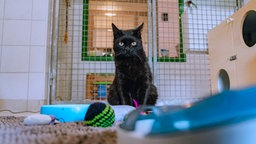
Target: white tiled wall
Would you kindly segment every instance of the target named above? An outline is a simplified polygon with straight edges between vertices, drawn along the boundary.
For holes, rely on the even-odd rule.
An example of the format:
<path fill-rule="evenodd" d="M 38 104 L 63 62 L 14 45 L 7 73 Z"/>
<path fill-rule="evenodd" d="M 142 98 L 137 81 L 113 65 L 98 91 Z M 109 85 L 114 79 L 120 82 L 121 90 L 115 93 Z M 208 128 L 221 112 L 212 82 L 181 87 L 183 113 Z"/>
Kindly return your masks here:
<path fill-rule="evenodd" d="M 28 81 L 28 74 L 24 73 L 1 73 L 0 76 L 1 81 L 0 84 L 1 95 L 1 99 L 11 99 L 11 100 L 15 99 L 19 100 L 28 98 L 27 97 Z"/>
<path fill-rule="evenodd" d="M 28 46 L 30 43 L 30 36 L 31 22 L 28 20 L 24 20 L 8 19 L 4 19 L 3 28 L 3 38 L 2 45 L 5 46 L 13 45 Z"/>
<path fill-rule="evenodd" d="M 5 0 L 4 9 L 4 18 L 9 19 L 15 19 L 26 20 L 31 19 L 32 11 L 32 1 L 34 0 Z"/>
<path fill-rule="evenodd" d="M 23 45 L 25 46 L 15 46 L 3 45 L 2 48 L 1 65 L 1 73 L 14 73 L 12 74 L 19 73 L 28 73 L 29 65 L 29 50 L 30 50 L 29 46 Z M 2 36 L 5 37 L 5 36 L 6 35 Z"/>
<path fill-rule="evenodd" d="M 3 10 L 4 6 L 4 0 L 0 0 L 0 19 L 4 18 L 3 17 L 3 13 L 4 9 Z"/>
<path fill-rule="evenodd" d="M 35 110 L 31 108 L 34 107 L 40 108 L 40 101 L 44 101 L 46 97 L 47 71 L 47 42 L 48 26 L 49 4 L 50 0 L 0 0 L 0 109 L 5 109 L 7 108 L 15 111 L 22 110 Z M 31 107 L 27 104 L 31 102 L 35 102 Z M 18 107 L 14 104 L 17 102 Z"/>

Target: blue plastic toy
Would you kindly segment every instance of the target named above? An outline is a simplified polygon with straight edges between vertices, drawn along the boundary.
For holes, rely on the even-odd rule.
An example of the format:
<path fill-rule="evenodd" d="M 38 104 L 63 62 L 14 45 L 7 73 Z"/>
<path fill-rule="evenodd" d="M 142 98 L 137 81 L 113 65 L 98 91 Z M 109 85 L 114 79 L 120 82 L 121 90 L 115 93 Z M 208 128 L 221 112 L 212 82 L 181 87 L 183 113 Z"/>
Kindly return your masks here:
<path fill-rule="evenodd" d="M 47 115 L 51 115 L 55 116 L 58 121 L 61 122 L 79 122 L 84 121 L 86 113 L 88 112 L 88 109 L 91 104 L 57 104 L 55 105 L 45 105 L 41 106 L 41 108 L 40 113 L 43 114 Z M 125 116 L 125 115 L 135 109 L 134 107 L 126 105 L 119 105 L 115 106 L 111 106 L 111 107 L 114 111 L 115 115 L 115 121 L 122 122 Z"/>
<path fill-rule="evenodd" d="M 60 104 L 56 105 L 45 105 L 41 106 L 41 108 L 40 113 L 42 114 L 51 115 L 55 116 L 58 121 L 61 122 L 75 122 L 84 121 L 84 118 L 89 106 L 91 106 L 88 104 Z"/>
<path fill-rule="evenodd" d="M 127 116 L 125 120 L 118 129 L 118 143 L 149 144 L 157 143 L 166 144 L 256 144 L 256 87 L 251 87 L 243 90 L 225 91 L 216 95 L 214 95 L 202 101 L 196 103 L 188 108 L 168 106 L 156 107 L 143 107 L 133 111 Z M 140 113 L 144 111 L 153 111 L 149 114 L 145 116 Z"/>

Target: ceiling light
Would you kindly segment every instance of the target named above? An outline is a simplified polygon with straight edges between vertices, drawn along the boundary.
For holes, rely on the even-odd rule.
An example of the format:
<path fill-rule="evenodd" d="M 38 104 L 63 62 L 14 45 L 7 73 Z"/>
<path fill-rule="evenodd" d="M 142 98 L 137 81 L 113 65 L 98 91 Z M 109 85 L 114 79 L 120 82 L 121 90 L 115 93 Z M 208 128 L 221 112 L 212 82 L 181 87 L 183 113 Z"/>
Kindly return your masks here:
<path fill-rule="evenodd" d="M 105 13 L 105 16 L 111 16 L 109 17 L 116 16 L 116 14 L 114 13 Z"/>

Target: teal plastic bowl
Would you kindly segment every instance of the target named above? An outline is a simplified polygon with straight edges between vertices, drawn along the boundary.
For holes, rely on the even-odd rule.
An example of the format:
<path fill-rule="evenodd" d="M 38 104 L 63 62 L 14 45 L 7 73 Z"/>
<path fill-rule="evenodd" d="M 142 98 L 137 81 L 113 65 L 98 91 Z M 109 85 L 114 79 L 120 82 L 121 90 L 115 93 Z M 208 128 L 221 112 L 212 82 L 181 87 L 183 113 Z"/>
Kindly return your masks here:
<path fill-rule="evenodd" d="M 55 116 L 58 121 L 63 122 L 75 122 L 84 121 L 84 118 L 89 106 L 91 105 L 87 104 L 59 104 L 57 105 L 45 105 L 41 106 L 40 113 L 42 114 L 51 115 Z"/>

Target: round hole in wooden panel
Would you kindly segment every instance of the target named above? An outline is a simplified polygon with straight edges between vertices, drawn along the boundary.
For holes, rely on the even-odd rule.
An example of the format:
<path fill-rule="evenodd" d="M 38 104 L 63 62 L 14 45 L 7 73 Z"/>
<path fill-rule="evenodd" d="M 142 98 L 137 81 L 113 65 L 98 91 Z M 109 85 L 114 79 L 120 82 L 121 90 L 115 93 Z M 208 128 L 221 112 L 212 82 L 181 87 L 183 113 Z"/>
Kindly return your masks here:
<path fill-rule="evenodd" d="M 242 31 L 243 35 L 243 39 L 245 43 L 248 47 L 251 47 L 255 45 L 256 43 L 256 11 L 252 10 L 250 11 L 246 14 L 246 15 L 245 19 L 243 23 L 243 27 Z"/>
<path fill-rule="evenodd" d="M 229 90 L 230 88 L 230 80 L 227 72 L 223 69 L 222 68 L 219 72 L 218 81 L 218 91 L 221 92 L 226 91 L 224 90 Z"/>

